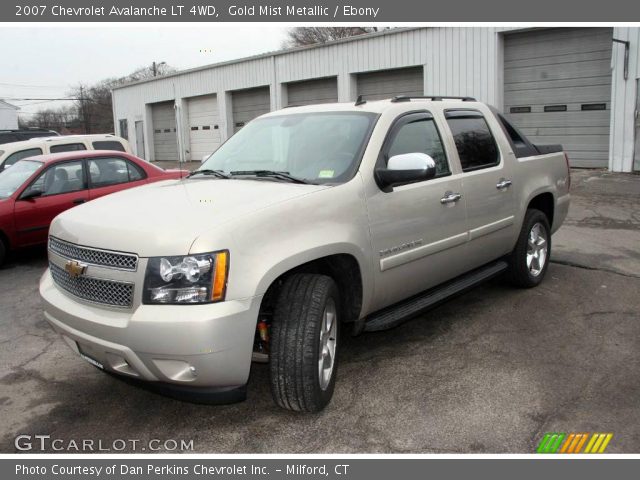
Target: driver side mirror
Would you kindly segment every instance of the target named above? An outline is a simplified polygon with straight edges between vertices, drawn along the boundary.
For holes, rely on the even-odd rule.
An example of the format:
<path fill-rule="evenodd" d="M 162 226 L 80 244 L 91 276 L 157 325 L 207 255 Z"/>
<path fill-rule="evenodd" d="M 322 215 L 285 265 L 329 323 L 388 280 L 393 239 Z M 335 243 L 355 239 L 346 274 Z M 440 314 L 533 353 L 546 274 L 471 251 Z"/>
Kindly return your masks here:
<path fill-rule="evenodd" d="M 376 169 L 376 179 L 382 189 L 410 183 L 431 179 L 436 176 L 436 164 L 433 158 L 426 154 L 417 152 L 391 156 L 388 161 L 386 168 L 380 168 Z"/>
<path fill-rule="evenodd" d="M 21 195 L 19 199 L 22 200 L 29 200 L 37 198 L 43 195 L 45 193 L 41 190 L 34 189 L 30 189 Z"/>

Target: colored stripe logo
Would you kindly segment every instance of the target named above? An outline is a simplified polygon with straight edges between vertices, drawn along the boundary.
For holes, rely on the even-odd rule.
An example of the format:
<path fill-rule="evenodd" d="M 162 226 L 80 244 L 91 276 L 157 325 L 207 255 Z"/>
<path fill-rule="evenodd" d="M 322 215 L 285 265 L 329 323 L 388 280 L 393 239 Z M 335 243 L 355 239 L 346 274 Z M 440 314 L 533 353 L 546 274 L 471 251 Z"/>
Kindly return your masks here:
<path fill-rule="evenodd" d="M 571 454 L 584 453 L 589 454 L 604 453 L 613 436 L 613 433 L 562 433 L 552 432 L 544 435 L 537 448 L 536 453 L 547 454 L 553 454 L 557 453 L 564 454 Z"/>

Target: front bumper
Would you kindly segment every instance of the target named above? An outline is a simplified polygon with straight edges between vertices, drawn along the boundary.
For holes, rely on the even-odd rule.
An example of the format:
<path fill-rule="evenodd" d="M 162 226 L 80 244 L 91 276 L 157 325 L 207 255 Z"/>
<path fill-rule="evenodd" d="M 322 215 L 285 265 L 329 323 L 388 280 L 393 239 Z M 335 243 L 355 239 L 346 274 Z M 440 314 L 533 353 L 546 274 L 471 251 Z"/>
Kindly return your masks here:
<path fill-rule="evenodd" d="M 140 305 L 135 309 L 126 311 L 88 304 L 59 289 L 54 283 L 48 269 L 40 280 L 40 294 L 43 300 L 45 318 L 75 352 L 93 360 L 110 372 L 141 380 L 158 383 L 191 391 L 231 390 L 245 385 L 249 375 L 254 337 L 261 296 L 206 305 Z"/>

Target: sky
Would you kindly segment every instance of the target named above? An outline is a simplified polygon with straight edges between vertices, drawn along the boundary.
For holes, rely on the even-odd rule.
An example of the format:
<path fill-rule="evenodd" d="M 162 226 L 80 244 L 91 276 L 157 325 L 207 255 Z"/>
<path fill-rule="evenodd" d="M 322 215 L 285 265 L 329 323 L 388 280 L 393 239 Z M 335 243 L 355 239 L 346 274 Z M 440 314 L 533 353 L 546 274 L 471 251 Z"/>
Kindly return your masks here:
<path fill-rule="evenodd" d="M 69 96 L 69 90 L 80 83 L 91 84 L 106 78 L 124 76 L 143 66 L 150 66 L 153 61 L 165 63 L 179 69 L 183 69 L 260 54 L 281 48 L 287 30 L 283 27 L 262 27 L 223 25 L 164 26 L 107 26 L 83 27 L 64 26 L 48 27 L 0 27 L 0 42 L 3 67 L 0 76 L 0 98 L 21 108 L 20 115 L 26 119 L 38 109 L 60 106 L 68 102 L 41 102 L 12 100 L 16 98 L 61 98 Z"/>

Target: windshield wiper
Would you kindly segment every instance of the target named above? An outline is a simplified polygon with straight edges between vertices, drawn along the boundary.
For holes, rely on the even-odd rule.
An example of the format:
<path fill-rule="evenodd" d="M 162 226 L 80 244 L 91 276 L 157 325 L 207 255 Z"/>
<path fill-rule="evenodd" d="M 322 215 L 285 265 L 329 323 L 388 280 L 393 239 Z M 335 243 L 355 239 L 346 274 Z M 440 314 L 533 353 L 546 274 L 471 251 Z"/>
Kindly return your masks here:
<path fill-rule="evenodd" d="M 310 184 L 315 185 L 315 183 L 302 178 L 297 177 L 292 175 L 288 172 L 283 171 L 261 170 L 248 170 L 246 171 L 231 171 L 230 174 L 232 176 L 245 176 L 266 177 L 279 179 L 288 181 L 292 183 L 306 184 Z"/>
<path fill-rule="evenodd" d="M 231 177 L 228 175 L 221 170 L 204 169 L 200 170 L 195 170 L 185 177 L 189 178 L 199 174 L 204 175 L 209 175 L 214 176 L 217 178 L 221 178 L 228 179 Z"/>

